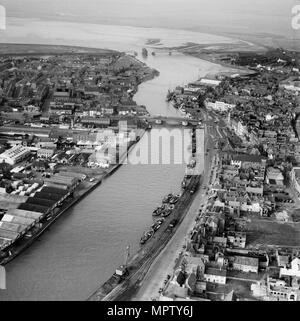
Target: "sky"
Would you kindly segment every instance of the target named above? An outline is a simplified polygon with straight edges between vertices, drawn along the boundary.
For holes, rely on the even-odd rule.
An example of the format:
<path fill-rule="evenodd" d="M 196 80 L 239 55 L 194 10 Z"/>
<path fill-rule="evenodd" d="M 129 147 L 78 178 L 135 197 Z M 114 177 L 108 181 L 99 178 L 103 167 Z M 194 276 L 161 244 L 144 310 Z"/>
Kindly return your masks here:
<path fill-rule="evenodd" d="M 199 31 L 205 31 L 209 30 L 248 33 L 267 33 L 288 36 L 292 36 L 293 31 L 291 27 L 292 9 L 295 4 L 300 4 L 300 0 L 0 0 L 0 4 L 6 7 L 8 17 L 35 18 L 106 24 L 128 25 L 133 26 L 193 29 Z"/>

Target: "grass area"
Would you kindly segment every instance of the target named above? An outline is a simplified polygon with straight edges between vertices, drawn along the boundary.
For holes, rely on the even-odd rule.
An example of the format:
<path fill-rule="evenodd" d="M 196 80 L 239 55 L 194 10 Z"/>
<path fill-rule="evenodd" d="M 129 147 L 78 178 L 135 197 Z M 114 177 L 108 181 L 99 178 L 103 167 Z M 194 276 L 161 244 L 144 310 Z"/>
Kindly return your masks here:
<path fill-rule="evenodd" d="M 247 231 L 247 245 L 253 246 L 257 244 L 264 245 L 269 245 L 292 246 L 298 246 L 300 242 L 300 223 L 285 223 L 265 220 L 252 218 L 250 223 L 247 224 L 246 233 Z"/>

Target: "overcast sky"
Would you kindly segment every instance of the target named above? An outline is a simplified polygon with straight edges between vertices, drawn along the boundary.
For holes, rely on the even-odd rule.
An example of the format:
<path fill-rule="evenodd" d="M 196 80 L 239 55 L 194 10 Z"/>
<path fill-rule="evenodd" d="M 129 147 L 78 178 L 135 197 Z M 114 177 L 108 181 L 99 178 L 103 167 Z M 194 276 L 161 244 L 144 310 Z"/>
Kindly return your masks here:
<path fill-rule="evenodd" d="M 31 18 L 41 18 L 73 20 L 77 22 L 84 22 L 89 21 L 94 23 L 117 24 L 152 27 L 189 28 L 198 28 L 205 27 L 250 33 L 252 32 L 273 33 L 285 35 L 291 33 L 291 10 L 294 4 L 300 4 L 300 0 L 0 0 L 0 4 L 2 4 L 6 7 L 8 16 Z"/>

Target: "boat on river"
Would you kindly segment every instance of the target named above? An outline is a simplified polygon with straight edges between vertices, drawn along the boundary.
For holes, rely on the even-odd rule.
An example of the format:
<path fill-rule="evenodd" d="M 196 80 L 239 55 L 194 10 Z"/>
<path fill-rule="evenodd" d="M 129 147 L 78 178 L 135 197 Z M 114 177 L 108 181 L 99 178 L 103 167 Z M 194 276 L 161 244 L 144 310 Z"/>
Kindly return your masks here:
<path fill-rule="evenodd" d="M 152 238 L 154 234 L 154 230 L 152 229 L 148 230 L 150 231 L 145 232 L 143 236 L 141 237 L 140 244 L 142 244 L 142 245 L 146 243 L 148 240 Z"/>

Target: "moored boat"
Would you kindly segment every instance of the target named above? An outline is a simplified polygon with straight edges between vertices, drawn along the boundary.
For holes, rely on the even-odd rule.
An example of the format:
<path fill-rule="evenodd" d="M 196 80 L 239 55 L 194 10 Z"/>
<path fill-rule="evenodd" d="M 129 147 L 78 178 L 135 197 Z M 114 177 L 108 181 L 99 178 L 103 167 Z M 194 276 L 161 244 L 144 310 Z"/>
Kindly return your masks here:
<path fill-rule="evenodd" d="M 162 214 L 162 217 L 168 217 L 172 212 L 172 210 L 170 209 L 165 210 Z"/>
<path fill-rule="evenodd" d="M 173 196 L 173 194 L 169 193 L 171 194 L 166 195 L 163 200 L 163 203 L 169 203 L 169 202 Z"/>
<path fill-rule="evenodd" d="M 179 199 L 179 195 L 176 195 L 172 197 L 169 202 L 171 204 L 176 204 L 177 203 Z"/>
<path fill-rule="evenodd" d="M 146 232 L 145 232 L 140 241 L 141 244 L 145 244 L 154 234 L 154 230 L 152 229 L 150 230 Z"/>

